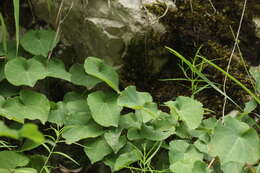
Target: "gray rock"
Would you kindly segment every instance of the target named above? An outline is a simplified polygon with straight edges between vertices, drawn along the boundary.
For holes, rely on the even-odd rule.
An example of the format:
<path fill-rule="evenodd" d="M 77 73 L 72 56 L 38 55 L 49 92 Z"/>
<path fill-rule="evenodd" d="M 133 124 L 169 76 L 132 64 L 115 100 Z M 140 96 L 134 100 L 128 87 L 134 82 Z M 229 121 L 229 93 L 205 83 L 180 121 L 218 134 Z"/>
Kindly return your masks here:
<path fill-rule="evenodd" d="M 172 0 L 65 0 L 62 10 L 61 16 L 66 16 L 61 26 L 62 35 L 61 39 L 65 43 L 74 47 L 79 58 L 78 61 L 83 61 L 88 56 L 94 56 L 102 58 L 112 65 L 120 65 L 124 62 L 122 60 L 125 55 L 129 53 L 129 45 L 133 39 L 138 39 L 143 38 L 144 35 L 152 32 L 157 37 L 165 33 L 165 27 L 159 21 L 159 17 L 151 13 L 145 8 L 145 4 L 165 3 L 167 6 L 167 10 L 171 11 L 175 11 L 176 7 Z M 55 26 L 55 19 L 62 1 L 52 3 L 52 9 L 50 13 L 48 11 L 48 6 L 45 0 L 32 0 L 33 6 L 37 16 L 49 23 Z M 160 67 L 156 67 L 157 70 L 164 64 L 165 60 L 157 63 Z"/>
<path fill-rule="evenodd" d="M 260 17 L 258 16 L 259 17 L 254 17 L 253 20 L 255 24 L 256 28 L 255 27 L 256 37 L 260 39 Z"/>

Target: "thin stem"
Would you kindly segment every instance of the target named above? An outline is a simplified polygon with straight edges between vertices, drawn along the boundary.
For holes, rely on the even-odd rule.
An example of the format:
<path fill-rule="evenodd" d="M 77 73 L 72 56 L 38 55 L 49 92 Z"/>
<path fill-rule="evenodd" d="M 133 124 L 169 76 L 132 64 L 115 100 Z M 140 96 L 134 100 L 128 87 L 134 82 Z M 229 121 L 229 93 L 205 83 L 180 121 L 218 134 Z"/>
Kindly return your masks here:
<path fill-rule="evenodd" d="M 226 87 L 227 77 L 228 77 L 227 75 L 229 71 L 233 55 L 234 55 L 238 42 L 238 40 L 240 33 L 241 28 L 244 16 L 247 2 L 247 0 L 244 0 L 243 10 L 241 16 L 239 25 L 236 36 L 233 48 L 229 59 L 228 64 L 226 71 L 227 72 L 224 79 L 223 87 L 223 91 L 226 95 Z M 224 99 L 224 100 L 222 112 L 222 123 L 224 123 L 225 110 L 227 101 L 227 98 L 225 94 Z"/>

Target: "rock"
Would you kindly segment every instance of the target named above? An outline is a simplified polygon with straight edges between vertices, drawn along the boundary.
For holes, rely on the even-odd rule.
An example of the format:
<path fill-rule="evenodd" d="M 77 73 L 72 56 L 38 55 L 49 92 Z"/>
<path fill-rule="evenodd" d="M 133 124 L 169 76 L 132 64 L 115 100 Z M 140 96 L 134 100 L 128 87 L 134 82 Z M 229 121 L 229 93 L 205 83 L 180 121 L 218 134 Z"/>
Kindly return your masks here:
<path fill-rule="evenodd" d="M 176 7 L 172 0 L 119 0 L 115 1 L 109 0 L 106 1 L 102 0 L 86 0 L 82 1 L 68 0 L 64 1 L 62 16 L 66 16 L 61 26 L 62 34 L 61 39 L 63 42 L 73 46 L 76 51 L 78 57 L 77 61 L 81 62 L 88 56 L 94 56 L 102 58 L 112 65 L 122 65 L 123 59 L 129 52 L 129 47 L 132 41 L 142 39 L 144 35 L 151 35 L 148 33 L 153 33 L 153 36 L 159 37 L 165 33 L 165 26 L 158 21 L 159 17 L 145 9 L 145 5 L 150 4 L 150 5 L 163 4 L 167 5 L 167 10 L 171 11 L 175 11 Z M 45 0 L 32 0 L 35 12 L 38 17 L 55 26 L 55 20 L 61 3 L 53 2 L 50 14 L 48 11 L 48 5 Z M 160 63 L 160 67 L 156 67 L 157 71 L 164 63 L 165 60 Z"/>
<path fill-rule="evenodd" d="M 254 17 L 253 20 L 255 24 L 256 28 L 255 29 L 256 36 L 259 40 L 260 38 L 260 17 L 258 16 L 259 17 Z"/>

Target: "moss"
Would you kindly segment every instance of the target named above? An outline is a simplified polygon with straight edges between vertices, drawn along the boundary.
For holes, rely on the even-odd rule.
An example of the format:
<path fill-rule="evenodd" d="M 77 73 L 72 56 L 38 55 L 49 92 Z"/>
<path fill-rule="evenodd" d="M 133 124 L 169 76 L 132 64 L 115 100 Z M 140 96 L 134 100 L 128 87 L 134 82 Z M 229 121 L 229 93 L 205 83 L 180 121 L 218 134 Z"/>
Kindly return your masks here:
<path fill-rule="evenodd" d="M 158 16 L 162 16 L 164 14 L 167 7 L 167 6 L 166 4 L 161 2 L 156 2 L 158 3 L 149 4 L 145 4 L 145 6 L 148 10 L 150 12 Z"/>

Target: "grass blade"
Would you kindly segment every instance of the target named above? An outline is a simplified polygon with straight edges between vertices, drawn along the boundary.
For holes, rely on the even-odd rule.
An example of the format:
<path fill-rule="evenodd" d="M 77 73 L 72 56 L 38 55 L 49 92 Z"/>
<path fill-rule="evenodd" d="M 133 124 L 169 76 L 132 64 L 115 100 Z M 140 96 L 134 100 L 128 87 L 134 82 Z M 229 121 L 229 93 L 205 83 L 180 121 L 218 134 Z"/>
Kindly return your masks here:
<path fill-rule="evenodd" d="M 20 0 L 13 0 L 14 12 L 15 21 L 16 37 L 16 56 L 17 56 L 19 48 L 19 20 L 20 4 Z"/>
<path fill-rule="evenodd" d="M 0 13 L 0 20 L 1 24 L 2 38 L 3 49 L 5 54 L 7 54 L 7 42 L 8 34 L 4 19 L 1 12 Z"/>
<path fill-rule="evenodd" d="M 224 96 L 228 99 L 234 104 L 241 110 L 243 109 L 232 99 L 228 96 L 221 90 L 212 82 L 202 73 L 195 67 L 191 64 L 192 63 L 176 51 L 171 48 L 166 46 L 165 48 L 170 52 L 179 58 L 186 64 L 188 65 L 190 69 L 191 69 L 200 77 L 206 82 L 214 89 Z M 210 60 L 205 61 L 207 62 Z"/>
<path fill-rule="evenodd" d="M 243 84 L 238 80 L 234 77 L 228 73 L 220 67 L 214 63 L 208 60 L 204 57 L 200 56 L 197 57 L 199 57 L 206 61 L 209 64 L 224 74 L 237 84 L 249 94 L 249 95 L 253 97 L 258 104 L 260 104 L 260 99 L 255 95 L 257 94 L 255 94 Z"/>

